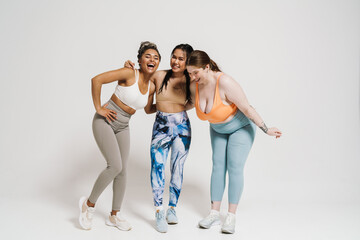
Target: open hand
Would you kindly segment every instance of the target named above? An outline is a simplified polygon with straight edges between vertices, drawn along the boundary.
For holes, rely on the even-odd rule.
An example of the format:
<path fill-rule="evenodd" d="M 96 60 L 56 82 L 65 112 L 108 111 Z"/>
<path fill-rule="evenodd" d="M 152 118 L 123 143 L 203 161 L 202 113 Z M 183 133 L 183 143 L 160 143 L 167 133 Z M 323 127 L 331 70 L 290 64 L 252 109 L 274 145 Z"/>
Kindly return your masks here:
<path fill-rule="evenodd" d="M 108 103 L 106 104 L 100 108 L 97 112 L 98 114 L 106 118 L 109 123 L 112 121 L 116 121 L 114 120 L 117 119 L 116 115 L 118 114 L 114 111 L 107 108 L 106 108 L 108 105 Z"/>
<path fill-rule="evenodd" d="M 282 132 L 278 129 L 275 127 L 271 127 L 273 128 L 268 128 L 267 134 L 271 136 L 276 136 L 276 138 L 278 138 L 282 136 Z"/>
<path fill-rule="evenodd" d="M 134 64 L 131 60 L 127 60 L 124 64 L 124 67 L 127 68 L 135 69 L 135 62 Z"/>

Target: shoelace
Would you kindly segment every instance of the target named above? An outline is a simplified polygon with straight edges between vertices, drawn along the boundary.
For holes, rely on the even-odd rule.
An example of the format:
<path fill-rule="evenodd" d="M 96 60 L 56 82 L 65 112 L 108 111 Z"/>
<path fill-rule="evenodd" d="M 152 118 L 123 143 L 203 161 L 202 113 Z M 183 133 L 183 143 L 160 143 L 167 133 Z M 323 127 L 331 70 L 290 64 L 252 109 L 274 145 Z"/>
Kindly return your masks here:
<path fill-rule="evenodd" d="M 176 215 L 176 213 L 175 209 L 171 208 L 169 208 L 169 212 L 170 212 L 174 215 Z"/>
<path fill-rule="evenodd" d="M 87 210 L 86 217 L 91 220 L 93 216 L 93 211 L 89 210 L 89 207 Z"/>
<path fill-rule="evenodd" d="M 126 222 L 125 218 L 122 216 L 117 216 L 119 215 L 115 216 L 115 220 L 118 222 Z"/>
<path fill-rule="evenodd" d="M 211 214 L 206 218 L 210 221 L 212 221 L 216 219 L 217 217 L 217 215 L 213 214 Z"/>

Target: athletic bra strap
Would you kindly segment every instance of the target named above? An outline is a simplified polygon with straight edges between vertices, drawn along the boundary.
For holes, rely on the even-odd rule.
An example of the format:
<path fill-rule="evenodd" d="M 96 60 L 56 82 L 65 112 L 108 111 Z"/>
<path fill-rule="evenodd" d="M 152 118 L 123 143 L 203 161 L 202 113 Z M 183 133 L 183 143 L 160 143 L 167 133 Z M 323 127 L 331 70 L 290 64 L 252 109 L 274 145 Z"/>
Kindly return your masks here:
<path fill-rule="evenodd" d="M 219 85 L 219 81 L 220 77 L 224 74 L 222 73 L 218 76 L 215 90 L 214 103 L 215 104 L 217 104 L 215 105 L 222 103 L 221 97 L 220 96 Z"/>
<path fill-rule="evenodd" d="M 216 87 L 217 89 L 219 85 L 219 81 L 220 77 L 224 74 L 222 72 L 218 77 L 217 80 Z"/>
<path fill-rule="evenodd" d="M 137 83 L 139 79 L 138 71 L 139 70 L 135 69 L 135 83 Z"/>

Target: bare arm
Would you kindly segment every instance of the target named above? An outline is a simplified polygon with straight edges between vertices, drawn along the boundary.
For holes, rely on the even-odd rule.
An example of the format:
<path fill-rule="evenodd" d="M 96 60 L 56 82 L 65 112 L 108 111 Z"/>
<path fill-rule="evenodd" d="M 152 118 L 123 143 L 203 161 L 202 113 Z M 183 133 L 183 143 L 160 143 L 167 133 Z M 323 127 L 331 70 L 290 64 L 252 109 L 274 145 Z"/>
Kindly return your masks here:
<path fill-rule="evenodd" d="M 149 93 L 148 102 L 144 109 L 147 114 L 151 114 L 156 112 L 157 111 L 156 106 L 157 105 L 153 103 L 154 99 L 155 89 L 155 84 L 151 81 L 149 82 L 150 86 Z"/>
<path fill-rule="evenodd" d="M 133 74 L 133 70 L 129 69 L 121 68 L 123 69 L 114 70 L 103 73 L 98 75 L 93 78 L 92 79 L 92 95 L 94 106 L 97 112 L 101 107 L 101 101 L 100 103 L 101 95 L 101 91 L 102 85 L 116 81 L 125 81 L 130 78 Z"/>
<path fill-rule="evenodd" d="M 125 69 L 123 68 L 121 69 L 115 70 L 103 73 L 98 75 L 91 79 L 92 85 L 91 92 L 92 90 L 92 95 L 93 103 L 97 113 L 105 117 L 108 121 L 116 119 L 116 112 L 108 109 L 105 107 L 108 105 L 101 106 L 101 89 L 103 84 L 105 84 L 116 81 L 122 81 L 126 82 L 127 79 L 130 79 L 133 74 L 133 70 L 129 69 Z"/>
<path fill-rule="evenodd" d="M 225 95 L 228 100 L 236 105 L 239 109 L 242 112 L 253 122 L 258 126 L 261 130 L 269 135 L 279 137 L 281 136 L 281 132 L 276 128 L 268 128 L 265 123 L 261 117 L 251 105 L 250 105 L 244 92 L 240 85 L 233 79 L 229 76 L 225 75 L 223 78 L 223 81 L 221 81 L 221 86 L 225 91 Z"/>
<path fill-rule="evenodd" d="M 195 82 L 191 82 L 190 85 L 191 101 L 192 102 L 186 102 L 185 109 L 185 110 L 189 110 L 193 108 L 194 108 L 196 99 L 195 100 L 196 95 L 195 97 L 196 85 L 195 85 L 196 83 Z"/>

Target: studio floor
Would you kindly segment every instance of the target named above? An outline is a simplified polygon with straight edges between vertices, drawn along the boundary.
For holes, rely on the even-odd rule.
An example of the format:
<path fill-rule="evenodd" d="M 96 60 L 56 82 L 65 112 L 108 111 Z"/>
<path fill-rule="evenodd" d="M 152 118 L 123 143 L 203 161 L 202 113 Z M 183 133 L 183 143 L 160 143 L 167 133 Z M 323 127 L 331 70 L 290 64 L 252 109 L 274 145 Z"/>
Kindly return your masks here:
<path fill-rule="evenodd" d="M 301 240 L 309 239 L 320 240 L 360 240 L 360 204 L 354 204 L 308 204 L 277 202 L 253 202 L 241 201 L 237 214 L 236 233 L 231 235 L 221 233 L 220 226 L 215 226 L 208 230 L 197 228 L 197 222 L 206 215 L 208 206 L 199 202 L 194 199 L 178 206 L 177 210 L 179 224 L 170 226 L 166 234 L 158 233 L 154 228 L 154 210 L 150 203 L 138 204 L 143 201 L 125 201 L 123 207 L 123 213 L 133 226 L 132 230 L 125 232 L 105 225 L 105 220 L 111 200 L 109 191 L 105 196 L 100 198 L 94 217 L 92 230 L 82 230 L 78 223 L 78 215 L 77 198 L 73 197 L 63 201 L 41 196 L 21 199 L 20 197 L 13 198 L 1 197 L 1 229 L 0 233 L 1 239 L 137 239 L 169 239 L 173 240 L 182 239 L 211 239 L 278 240 L 282 239 Z M 222 221 L 226 213 L 225 205 L 222 209 Z"/>

